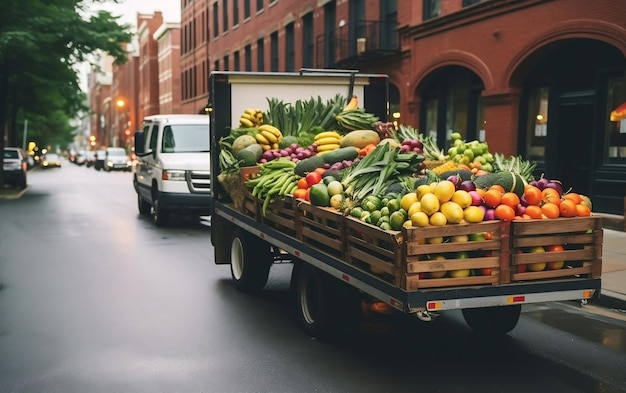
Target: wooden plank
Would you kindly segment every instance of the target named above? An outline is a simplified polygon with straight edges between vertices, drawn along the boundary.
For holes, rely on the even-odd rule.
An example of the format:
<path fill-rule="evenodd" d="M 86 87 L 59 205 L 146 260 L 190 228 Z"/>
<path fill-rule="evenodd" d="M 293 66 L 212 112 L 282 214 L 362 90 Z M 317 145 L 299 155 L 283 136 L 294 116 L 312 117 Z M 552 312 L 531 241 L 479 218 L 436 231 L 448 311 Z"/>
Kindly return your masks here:
<path fill-rule="evenodd" d="M 425 280 L 421 279 L 417 276 L 406 276 L 406 290 L 411 291 L 421 289 L 458 286 L 461 287 L 465 286 L 488 285 L 496 285 L 498 281 L 497 275 L 490 276 L 476 276 L 461 278 L 454 278 L 432 279 Z"/>
<path fill-rule="evenodd" d="M 511 236 L 513 237 L 529 235 L 538 235 L 555 234 L 567 232 L 584 232 L 590 229 L 597 229 L 597 221 L 601 221 L 601 217 L 597 216 L 592 216 L 590 217 L 560 218 L 543 220 L 516 220 L 513 222 Z M 539 221 L 542 225 L 536 225 Z"/>

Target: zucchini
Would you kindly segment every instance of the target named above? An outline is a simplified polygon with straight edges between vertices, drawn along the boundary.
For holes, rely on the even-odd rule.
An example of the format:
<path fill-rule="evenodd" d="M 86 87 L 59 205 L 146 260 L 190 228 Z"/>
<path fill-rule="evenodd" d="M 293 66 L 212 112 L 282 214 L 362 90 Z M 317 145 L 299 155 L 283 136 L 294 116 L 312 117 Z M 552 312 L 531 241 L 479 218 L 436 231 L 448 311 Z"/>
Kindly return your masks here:
<path fill-rule="evenodd" d="M 354 147 L 342 147 L 323 154 L 319 157 L 322 157 L 325 163 L 332 164 L 346 160 L 351 161 L 358 157 L 359 153 L 358 149 Z"/>
<path fill-rule="evenodd" d="M 294 169 L 295 174 L 302 177 L 306 176 L 306 174 L 313 171 L 317 168 L 323 167 L 326 162 L 323 157 L 325 154 L 321 156 L 314 156 L 298 161 Z"/>

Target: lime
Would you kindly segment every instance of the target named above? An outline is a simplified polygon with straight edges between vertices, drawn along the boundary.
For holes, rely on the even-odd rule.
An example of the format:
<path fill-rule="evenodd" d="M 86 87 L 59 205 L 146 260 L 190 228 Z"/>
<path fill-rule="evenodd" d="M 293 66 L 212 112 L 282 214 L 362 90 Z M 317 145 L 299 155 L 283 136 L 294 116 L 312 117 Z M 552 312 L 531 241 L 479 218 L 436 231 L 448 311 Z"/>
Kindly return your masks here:
<path fill-rule="evenodd" d="M 389 219 L 389 223 L 391 227 L 391 229 L 396 230 L 401 230 L 406 219 L 405 215 L 401 212 L 399 211 L 395 211 L 390 215 Z"/>
<path fill-rule="evenodd" d="M 360 218 L 363 213 L 363 209 L 360 207 L 355 207 L 350 210 L 350 216 L 357 218 Z"/>
<path fill-rule="evenodd" d="M 390 200 L 389 201 L 386 205 L 386 206 L 391 214 L 392 213 L 399 210 L 401 207 L 401 201 L 396 198 Z"/>

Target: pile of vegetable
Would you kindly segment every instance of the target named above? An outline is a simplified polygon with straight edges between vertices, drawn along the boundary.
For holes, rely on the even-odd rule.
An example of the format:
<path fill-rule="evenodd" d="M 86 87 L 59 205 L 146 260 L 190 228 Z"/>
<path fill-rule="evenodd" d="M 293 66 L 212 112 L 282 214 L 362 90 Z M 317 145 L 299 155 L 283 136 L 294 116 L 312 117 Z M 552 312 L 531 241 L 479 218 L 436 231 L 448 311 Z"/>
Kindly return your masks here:
<path fill-rule="evenodd" d="M 423 135 L 411 126 L 380 122 L 378 118 L 359 107 L 356 95 L 345 101 L 340 95 L 324 103 L 319 97 L 291 104 L 268 98 L 269 111 L 264 112 L 251 109 L 242 114 L 238 127 L 232 129 L 230 135 L 220 141 L 220 164 L 222 173 L 237 173 L 243 166 L 259 166 L 258 175 L 244 184 L 253 196 L 263 201 L 263 215 L 271 203 L 279 198 L 289 195 L 317 206 L 333 208 L 385 230 L 399 230 L 403 228 L 449 225 L 495 220 L 546 219 L 562 217 L 590 216 L 592 204 L 587 196 L 564 190 L 560 180 L 534 179 L 535 164 L 518 156 L 507 157 L 490 151 L 486 141 L 464 141 L 460 133 L 451 133 L 450 146 L 446 154 L 432 137 Z"/>

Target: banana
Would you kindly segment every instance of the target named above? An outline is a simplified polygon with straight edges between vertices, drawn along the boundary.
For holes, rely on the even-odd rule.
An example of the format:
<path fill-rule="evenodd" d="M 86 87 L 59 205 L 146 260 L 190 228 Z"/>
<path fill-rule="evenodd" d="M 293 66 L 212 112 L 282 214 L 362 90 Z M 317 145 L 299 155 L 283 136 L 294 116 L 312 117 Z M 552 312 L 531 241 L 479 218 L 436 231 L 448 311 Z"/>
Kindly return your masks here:
<path fill-rule="evenodd" d="M 254 126 L 254 123 L 250 120 L 246 118 L 241 117 L 240 120 L 240 124 L 241 126 L 250 128 Z"/>
<path fill-rule="evenodd" d="M 318 146 L 322 145 L 335 144 L 340 144 L 340 138 L 332 137 L 325 137 L 327 138 L 322 138 L 314 141 Z"/>
<path fill-rule="evenodd" d="M 279 147 L 278 143 L 273 143 L 271 146 L 272 149 L 274 150 L 278 150 L 279 148 Z"/>
<path fill-rule="evenodd" d="M 257 121 L 255 116 L 245 112 L 241 114 L 241 118 L 244 118 L 249 120 L 253 122 Z"/>
<path fill-rule="evenodd" d="M 268 131 L 277 137 L 282 137 L 282 132 L 277 128 L 273 126 L 268 124 L 265 124 L 259 127 L 259 131 Z"/>
<path fill-rule="evenodd" d="M 271 149 L 271 145 L 262 143 L 260 144 L 263 150 L 263 151 L 267 151 Z"/>
<path fill-rule="evenodd" d="M 259 130 L 260 134 L 264 136 L 270 143 L 276 143 L 278 142 L 278 138 L 272 133 L 266 130 Z"/>
<path fill-rule="evenodd" d="M 271 143 L 260 133 L 256 133 L 254 136 L 257 141 L 258 142 L 263 145 L 270 145 Z"/>
<path fill-rule="evenodd" d="M 347 110 L 352 110 L 357 108 L 358 106 L 358 99 L 356 95 L 353 95 L 348 103 L 343 109 L 344 111 Z"/>
<path fill-rule="evenodd" d="M 252 116 L 255 116 L 257 112 L 255 109 L 248 108 L 244 110 L 244 113 L 248 114 Z"/>
<path fill-rule="evenodd" d="M 333 137 L 339 139 L 341 138 L 341 136 L 338 132 L 334 131 L 325 131 L 315 135 L 314 140 L 316 141 L 320 139 L 331 137 Z"/>
<path fill-rule="evenodd" d="M 336 144 L 329 144 L 321 145 L 317 147 L 317 152 L 331 151 L 334 150 L 338 149 L 340 146 L 338 143 Z"/>

